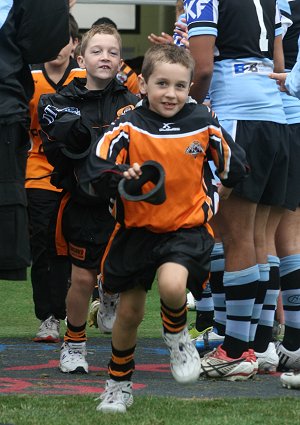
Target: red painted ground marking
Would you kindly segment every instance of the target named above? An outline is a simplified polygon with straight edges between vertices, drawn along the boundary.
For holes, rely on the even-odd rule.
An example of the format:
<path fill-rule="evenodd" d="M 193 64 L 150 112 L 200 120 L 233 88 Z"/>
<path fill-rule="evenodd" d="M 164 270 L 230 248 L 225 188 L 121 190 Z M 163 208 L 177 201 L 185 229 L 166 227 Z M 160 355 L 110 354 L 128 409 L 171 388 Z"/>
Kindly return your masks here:
<path fill-rule="evenodd" d="M 58 368 L 59 364 L 59 360 L 49 360 L 48 363 L 32 365 L 16 366 L 5 368 L 2 370 L 9 371 L 23 371 L 38 370 L 43 369 Z M 152 372 L 165 373 L 169 372 L 169 364 L 136 364 L 136 370 L 147 372 Z M 98 367 L 94 366 L 89 366 L 89 370 L 97 372 L 98 371 L 106 371 L 107 368 Z"/>
<path fill-rule="evenodd" d="M 148 372 L 170 373 L 170 365 L 168 364 L 136 364 L 135 368 L 138 370 Z"/>
<path fill-rule="evenodd" d="M 31 383 L 23 380 L 11 378 L 0 378 L 0 393 L 3 392 L 7 393 L 10 392 L 16 392 L 25 391 L 23 390 L 33 385 Z"/>
<path fill-rule="evenodd" d="M 48 363 L 42 364 L 33 365 L 17 366 L 5 368 L 3 370 L 9 371 L 22 370 L 27 371 L 31 370 L 35 370 L 51 368 L 58 368 L 59 362 L 58 360 L 49 360 Z"/>
<path fill-rule="evenodd" d="M 97 387 L 82 385 L 55 384 L 51 384 L 51 380 L 46 382 L 44 386 L 39 386 L 38 391 L 36 385 L 32 382 L 22 380 L 18 379 L 6 378 L 0 378 L 0 393 L 17 393 L 19 392 L 29 394 L 40 392 L 44 394 L 60 394 L 64 395 L 87 394 L 100 394 L 104 391 L 105 381 L 100 381 L 96 383 Z M 143 389 L 147 387 L 146 385 L 137 383 L 133 383 L 133 389 L 138 390 Z M 37 382 L 37 379 L 32 380 Z"/>

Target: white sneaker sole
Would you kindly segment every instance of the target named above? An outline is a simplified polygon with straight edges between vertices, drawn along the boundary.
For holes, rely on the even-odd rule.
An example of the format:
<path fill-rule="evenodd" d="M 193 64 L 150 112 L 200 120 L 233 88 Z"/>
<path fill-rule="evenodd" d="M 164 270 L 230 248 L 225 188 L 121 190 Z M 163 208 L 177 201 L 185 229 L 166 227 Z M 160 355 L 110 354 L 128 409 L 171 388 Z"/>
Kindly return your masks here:
<path fill-rule="evenodd" d="M 77 374 L 88 374 L 88 368 L 87 368 L 83 366 L 78 366 L 73 370 L 71 370 L 64 366 L 60 364 L 59 367 L 60 371 L 64 373 Z"/>

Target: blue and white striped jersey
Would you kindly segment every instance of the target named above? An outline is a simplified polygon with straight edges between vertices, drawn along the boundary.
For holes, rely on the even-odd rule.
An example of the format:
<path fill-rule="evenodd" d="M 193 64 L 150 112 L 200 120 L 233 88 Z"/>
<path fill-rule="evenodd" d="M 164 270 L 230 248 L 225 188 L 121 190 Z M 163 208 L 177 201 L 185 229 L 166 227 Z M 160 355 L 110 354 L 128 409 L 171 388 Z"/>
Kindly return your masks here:
<path fill-rule="evenodd" d="M 275 37 L 282 35 L 281 17 L 276 0 L 184 0 L 188 28 L 189 38 L 204 35 L 212 35 L 216 37 L 215 47 L 215 63 L 210 92 L 212 107 L 217 113 L 220 120 L 256 120 L 271 121 L 279 123 L 286 123 L 281 97 L 275 82 L 267 76 L 273 71 L 273 54 Z"/>

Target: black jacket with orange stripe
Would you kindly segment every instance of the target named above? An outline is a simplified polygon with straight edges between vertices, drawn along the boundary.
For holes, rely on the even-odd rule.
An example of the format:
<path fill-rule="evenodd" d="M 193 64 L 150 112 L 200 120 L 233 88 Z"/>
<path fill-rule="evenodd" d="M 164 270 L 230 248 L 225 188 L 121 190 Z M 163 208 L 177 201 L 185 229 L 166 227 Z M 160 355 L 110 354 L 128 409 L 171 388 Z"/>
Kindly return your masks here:
<path fill-rule="evenodd" d="M 124 164 L 128 165 L 137 162 L 141 165 L 148 160 L 154 160 L 160 163 L 165 170 L 166 176 L 165 180 L 166 200 L 162 205 L 153 205 L 143 202 L 131 202 L 117 197 L 115 212 L 116 219 L 127 228 L 136 227 L 144 227 L 156 233 L 173 231 L 179 228 L 187 228 L 204 225 L 214 214 L 213 202 L 207 183 L 204 178 L 204 172 L 207 160 L 212 159 L 217 169 L 217 173 L 223 184 L 228 187 L 232 187 L 247 175 L 248 169 L 244 150 L 233 142 L 228 133 L 225 139 L 216 116 L 208 107 L 194 103 L 187 103 L 181 111 L 173 117 L 166 119 L 148 109 L 147 98 L 141 105 L 134 110 L 128 112 L 117 120 L 99 141 L 90 155 L 86 177 L 91 181 L 95 190 L 100 196 L 109 198 L 117 195 L 117 184 L 121 177 Z"/>
<path fill-rule="evenodd" d="M 46 94 L 41 96 L 38 109 L 39 119 L 42 130 L 41 135 L 44 151 L 50 164 L 54 167 L 51 183 L 55 186 L 71 193 L 74 198 L 80 202 L 87 201 L 81 199 L 83 193 L 78 190 L 77 176 L 87 157 L 92 144 L 103 134 L 113 120 L 127 107 L 132 109 L 139 99 L 116 80 L 112 80 L 110 84 L 103 90 L 91 91 L 85 88 L 86 78 L 74 78 L 74 80 L 54 94 Z"/>

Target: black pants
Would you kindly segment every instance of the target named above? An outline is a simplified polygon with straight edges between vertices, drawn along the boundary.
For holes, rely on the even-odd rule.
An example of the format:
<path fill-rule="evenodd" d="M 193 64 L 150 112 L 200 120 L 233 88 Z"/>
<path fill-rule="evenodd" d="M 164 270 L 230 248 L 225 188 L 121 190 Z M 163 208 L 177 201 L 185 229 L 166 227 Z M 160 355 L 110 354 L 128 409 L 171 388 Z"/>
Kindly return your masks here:
<path fill-rule="evenodd" d="M 26 194 L 24 186 L 27 155 L 29 144 L 28 131 L 24 124 L 18 123 L 8 125 L 0 125 L 0 279 L 9 280 L 26 280 L 27 272 L 27 268 L 30 264 L 30 253 L 28 223 Z"/>
<path fill-rule="evenodd" d="M 55 213 L 57 204 L 60 197 L 60 193 L 48 190 L 38 189 L 27 189 L 28 206 L 30 225 L 30 238 L 32 257 L 31 279 L 33 292 L 33 298 L 36 317 L 41 320 L 44 320 L 52 314 L 58 319 L 64 319 L 66 315 L 65 302 L 70 274 L 70 263 L 68 257 L 64 256 L 49 256 L 48 244 L 49 242 L 49 224 L 52 217 Z"/>

